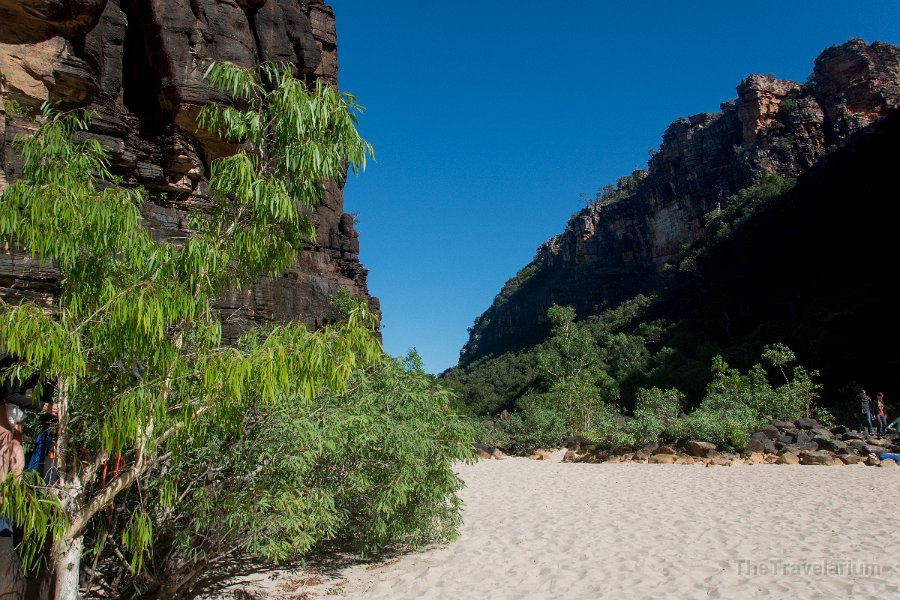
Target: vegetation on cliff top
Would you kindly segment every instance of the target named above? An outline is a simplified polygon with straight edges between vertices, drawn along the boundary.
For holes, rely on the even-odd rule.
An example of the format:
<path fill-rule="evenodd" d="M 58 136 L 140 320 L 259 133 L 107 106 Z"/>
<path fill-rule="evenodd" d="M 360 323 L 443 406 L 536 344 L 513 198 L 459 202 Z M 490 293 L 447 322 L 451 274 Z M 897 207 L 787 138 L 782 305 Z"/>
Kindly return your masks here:
<path fill-rule="evenodd" d="M 900 322 L 885 287 L 893 269 L 889 209 L 878 190 L 890 188 L 892 174 L 888 158 L 900 124 L 899 115 L 893 115 L 851 139 L 797 182 L 767 173 L 757 184 L 739 192 L 705 217 L 709 235 L 684 251 L 680 259 L 662 273 L 651 297 L 639 295 L 599 314 L 575 316 L 573 323 L 589 340 L 587 377 L 592 383 L 591 401 L 609 404 L 614 398 L 617 409 L 634 415 L 642 389 L 680 390 L 686 410 L 702 407 L 717 376 L 714 360 L 717 356 L 746 373 L 756 364 L 766 346 L 782 341 L 794 349 L 800 362 L 821 372 L 821 405 L 844 422 L 852 420 L 851 390 L 857 382 L 885 389 L 900 365 L 892 340 L 900 336 Z M 553 349 L 552 333 L 525 350 L 482 357 L 444 372 L 441 379 L 459 394 L 460 409 L 476 415 L 494 415 L 503 410 L 522 410 L 536 399 L 554 395 L 554 386 L 541 373 L 542 356 Z M 549 404 L 560 410 L 578 399 L 572 394 Z"/>

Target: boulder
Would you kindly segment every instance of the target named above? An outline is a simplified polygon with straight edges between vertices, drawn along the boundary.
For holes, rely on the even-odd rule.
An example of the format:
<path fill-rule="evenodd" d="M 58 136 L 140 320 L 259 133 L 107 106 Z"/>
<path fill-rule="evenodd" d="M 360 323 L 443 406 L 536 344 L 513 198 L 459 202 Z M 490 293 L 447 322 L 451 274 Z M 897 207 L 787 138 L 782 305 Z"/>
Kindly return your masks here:
<path fill-rule="evenodd" d="M 776 461 L 776 464 L 782 464 L 793 465 L 800 464 L 800 460 L 798 456 L 791 452 L 785 452 L 779 456 Z"/>
<path fill-rule="evenodd" d="M 751 464 L 761 464 L 765 463 L 765 456 L 758 452 L 752 452 L 747 456 L 747 461 Z"/>
<path fill-rule="evenodd" d="M 825 450 L 833 452 L 841 452 L 846 451 L 849 447 L 845 443 L 830 436 L 820 434 L 815 436 L 813 441 L 816 443 L 819 450 Z"/>
<path fill-rule="evenodd" d="M 863 458 L 858 455 L 854 454 L 850 454 L 846 455 L 843 455 L 839 457 L 842 462 L 846 465 L 855 465 L 863 462 Z"/>
<path fill-rule="evenodd" d="M 780 442 L 784 444 L 793 444 L 796 440 L 796 436 L 784 433 L 777 438 L 776 442 Z"/>
<path fill-rule="evenodd" d="M 830 433 L 836 436 L 845 435 L 850 431 L 847 427 L 842 425 L 837 425 L 829 429 Z"/>
<path fill-rule="evenodd" d="M 684 465 L 690 465 L 695 463 L 694 458 L 690 456 L 681 454 L 677 456 L 675 460 L 675 464 Z"/>
<path fill-rule="evenodd" d="M 691 440 L 685 443 L 684 446 L 686 452 L 693 457 L 706 457 L 716 452 L 716 448 L 715 444 L 708 442 Z"/>
<path fill-rule="evenodd" d="M 717 466 L 729 466 L 733 463 L 729 456 L 722 454 L 716 454 L 709 457 L 710 464 Z"/>
<path fill-rule="evenodd" d="M 506 458 L 506 455 L 498 448 L 494 448 L 493 452 L 491 453 L 493 458 L 497 460 L 502 460 Z"/>
<path fill-rule="evenodd" d="M 643 447 L 635 452 L 634 454 L 634 458 L 647 459 L 652 455 L 655 454 L 657 449 L 659 446 L 656 444 L 648 444 Z"/>
<path fill-rule="evenodd" d="M 764 454 L 774 454 L 778 451 L 774 442 L 763 435 L 763 436 L 750 439 L 746 447 L 745 451 L 749 453 L 756 452 Z"/>
<path fill-rule="evenodd" d="M 882 468 L 895 468 L 897 467 L 897 463 L 893 460 L 889 459 L 884 459 L 886 460 L 882 460 L 878 466 Z"/>
<path fill-rule="evenodd" d="M 752 437 L 760 434 L 771 440 L 775 440 L 779 437 L 781 433 L 777 427 L 771 424 L 769 424 L 762 427 L 750 436 Z"/>
<path fill-rule="evenodd" d="M 655 454 L 669 454 L 674 455 L 678 452 L 672 447 L 667 445 L 663 445 L 656 449 Z"/>
<path fill-rule="evenodd" d="M 568 463 L 575 462 L 578 455 L 574 450 L 567 450 L 561 462 Z"/>
<path fill-rule="evenodd" d="M 807 439 L 802 441 L 798 440 L 798 442 L 794 445 L 801 451 L 813 451 L 819 449 L 819 445 L 815 440 L 811 439 Z"/>
<path fill-rule="evenodd" d="M 850 431 L 843 433 L 839 436 L 842 441 L 849 442 L 855 440 L 860 440 L 860 441 L 864 440 L 864 436 L 858 433 Z"/>
<path fill-rule="evenodd" d="M 809 418 L 802 418 L 797 420 L 796 425 L 799 429 L 811 430 L 815 428 L 819 427 L 819 423 L 815 419 Z"/>
<path fill-rule="evenodd" d="M 800 464 L 807 465 L 830 466 L 835 465 L 835 459 L 829 452 L 815 451 L 802 451 L 799 456 Z"/>
<path fill-rule="evenodd" d="M 530 459 L 540 461 L 547 461 L 551 460 L 551 456 L 549 451 L 545 450 L 537 450 L 529 456 Z"/>
<path fill-rule="evenodd" d="M 488 460 L 492 458 L 492 455 L 480 449 L 476 449 L 476 454 L 479 459 L 484 460 Z"/>
<path fill-rule="evenodd" d="M 592 442 L 581 436 L 571 436 L 566 438 L 563 444 L 566 449 L 578 452 L 585 450 L 593 446 Z"/>
<path fill-rule="evenodd" d="M 769 424 L 774 427 L 783 430 L 789 429 L 793 429 L 795 425 L 791 422 L 772 419 Z"/>
<path fill-rule="evenodd" d="M 655 454 L 649 457 L 649 464 L 674 464 L 676 459 L 675 454 Z"/>
<path fill-rule="evenodd" d="M 867 453 L 869 452 L 865 452 L 866 444 L 862 439 L 855 439 L 849 441 L 848 445 L 858 451 Z"/>

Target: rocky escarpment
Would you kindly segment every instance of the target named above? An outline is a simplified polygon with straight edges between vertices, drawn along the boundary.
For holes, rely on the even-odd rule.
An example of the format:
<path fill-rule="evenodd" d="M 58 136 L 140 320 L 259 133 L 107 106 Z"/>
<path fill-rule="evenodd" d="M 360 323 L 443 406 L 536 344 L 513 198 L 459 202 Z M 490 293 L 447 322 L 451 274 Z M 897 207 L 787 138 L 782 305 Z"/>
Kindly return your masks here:
<path fill-rule="evenodd" d="M 0 0 L 0 168 L 0 190 L 17 171 L 14 136 L 31 132 L 35 126 L 27 119 L 46 99 L 68 108 L 86 107 L 92 114 L 89 133 L 108 149 L 114 169 L 126 184 L 146 187 L 151 200 L 142 208 L 146 224 L 159 239 L 184 236 L 186 210 L 204 202 L 209 161 L 227 150 L 217 140 L 196 130 L 195 119 L 202 105 L 227 99 L 204 83 L 195 63 L 198 56 L 248 66 L 266 60 L 289 61 L 308 81 L 318 78 L 337 85 L 337 58 L 335 22 L 332 10 L 319 0 Z M 333 318 L 328 297 L 343 286 L 367 300 L 376 312 L 379 303 L 367 293 L 366 271 L 358 260 L 359 244 L 351 216 L 344 214 L 341 188 L 333 184 L 315 214 L 317 238 L 282 277 L 261 277 L 251 289 L 228 293 L 219 300 L 225 339 L 233 339 L 260 319 L 300 319 L 316 327 Z M 8 302 L 26 298 L 49 304 L 56 287 L 56 274 L 52 268 L 41 268 L 25 255 L 8 248 L 0 256 L 0 296 Z"/>
<path fill-rule="evenodd" d="M 707 235 L 703 216 L 724 206 L 735 192 L 755 183 L 767 172 L 787 177 L 802 175 L 854 134 L 900 108 L 900 48 L 855 39 L 827 49 L 816 59 L 813 73 L 805 85 L 764 75 L 749 75 L 737 88 L 737 99 L 721 104 L 721 112 L 679 119 L 665 130 L 660 149 L 651 157 L 647 169 L 619 179 L 617 188 L 607 190 L 597 202 L 574 215 L 563 232 L 538 248 L 535 259 L 506 284 L 490 308 L 477 319 L 460 357 L 463 366 L 479 358 L 529 346 L 543 339 L 547 329 L 545 313 L 552 304 L 573 305 L 581 316 L 596 313 L 638 293 L 649 292 L 686 247 Z"/>

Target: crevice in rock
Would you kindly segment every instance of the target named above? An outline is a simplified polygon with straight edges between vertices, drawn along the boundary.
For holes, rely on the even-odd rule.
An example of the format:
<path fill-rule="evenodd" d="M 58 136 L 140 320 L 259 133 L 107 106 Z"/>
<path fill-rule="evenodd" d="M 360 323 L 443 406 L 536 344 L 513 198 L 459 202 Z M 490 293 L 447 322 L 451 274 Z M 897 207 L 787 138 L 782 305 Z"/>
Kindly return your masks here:
<path fill-rule="evenodd" d="M 256 54 L 256 62 L 264 62 L 264 55 L 259 35 L 256 24 L 256 14 L 258 9 L 249 7 L 242 5 L 241 7 L 246 16 L 250 30 L 253 36 Z"/>
<path fill-rule="evenodd" d="M 149 139 L 161 133 L 166 121 L 163 109 L 159 101 L 159 92 L 157 88 L 157 80 L 148 54 L 144 24 L 138 5 L 142 0 L 122 0 L 121 7 L 128 19 L 128 26 L 125 32 L 123 52 L 123 102 L 128 111 L 138 117 L 140 125 L 140 136 L 145 139 Z"/>

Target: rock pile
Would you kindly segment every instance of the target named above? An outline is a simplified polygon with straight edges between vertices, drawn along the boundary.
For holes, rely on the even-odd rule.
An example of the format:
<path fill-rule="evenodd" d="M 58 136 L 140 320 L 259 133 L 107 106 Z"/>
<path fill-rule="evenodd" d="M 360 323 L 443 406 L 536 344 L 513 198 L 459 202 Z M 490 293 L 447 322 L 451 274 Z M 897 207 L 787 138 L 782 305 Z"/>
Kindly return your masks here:
<path fill-rule="evenodd" d="M 826 427 L 809 418 L 803 418 L 793 422 L 774 420 L 752 433 L 746 448 L 740 453 L 727 452 L 708 442 L 692 440 L 676 444 L 649 444 L 635 451 L 615 452 L 600 448 L 583 437 L 571 437 L 565 441 L 566 451 L 562 462 L 614 463 L 631 462 L 658 464 L 689 464 L 702 463 L 708 466 L 728 466 L 738 464 L 791 464 L 830 466 L 849 465 L 862 465 L 890 467 L 896 466 L 894 460 L 880 457 L 884 454 L 900 454 L 900 433 L 893 431 L 880 438 L 853 432 L 844 426 Z M 476 452 L 481 459 L 501 459 L 506 457 L 499 448 L 476 444 Z M 550 460 L 550 451 L 537 450 L 528 457 L 534 460 Z"/>
<path fill-rule="evenodd" d="M 810 417 L 791 422 L 774 420 L 751 435 L 746 448 L 740 453 L 725 452 L 712 443 L 692 440 L 679 444 L 665 445 L 649 444 L 635 451 L 620 453 L 583 445 L 569 440 L 566 460 L 573 462 L 638 462 L 656 464 L 685 464 L 702 463 L 712 466 L 724 466 L 736 464 L 794 464 L 831 466 L 856 464 L 894 466 L 895 461 L 889 459 L 881 460 L 880 455 L 887 453 L 900 454 L 900 433 L 890 432 L 883 438 L 856 433 L 843 426 L 826 428 Z"/>

